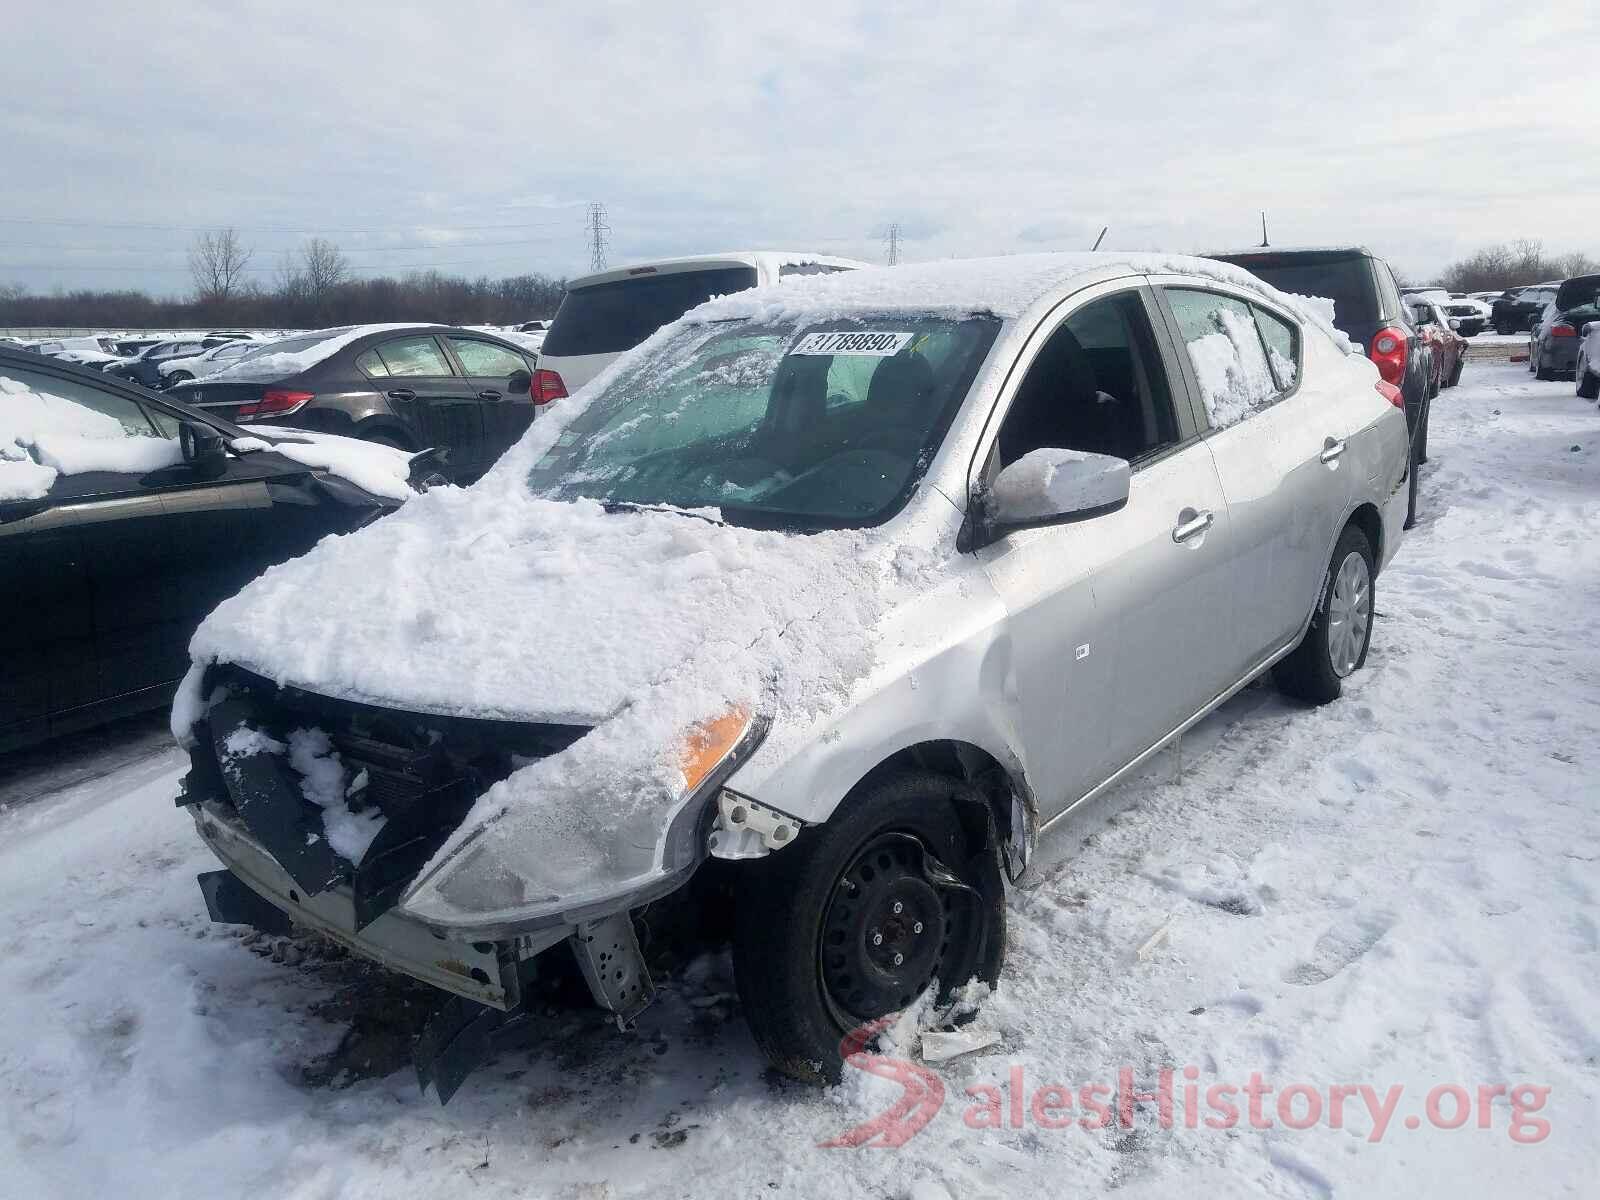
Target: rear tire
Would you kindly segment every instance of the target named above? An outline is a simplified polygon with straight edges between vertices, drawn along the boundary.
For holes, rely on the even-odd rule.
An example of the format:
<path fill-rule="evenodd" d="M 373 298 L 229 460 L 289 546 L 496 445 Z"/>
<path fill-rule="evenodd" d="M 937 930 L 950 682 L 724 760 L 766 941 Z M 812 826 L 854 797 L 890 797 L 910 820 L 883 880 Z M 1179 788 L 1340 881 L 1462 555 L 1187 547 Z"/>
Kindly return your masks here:
<path fill-rule="evenodd" d="M 1365 534 L 1353 524 L 1344 529 L 1336 545 L 1317 606 L 1302 642 L 1274 668 L 1274 681 L 1285 694 L 1316 704 L 1324 704 L 1341 697 L 1343 680 L 1364 665 L 1370 644 L 1375 606 L 1373 551 Z"/>
<path fill-rule="evenodd" d="M 164 377 L 163 385 L 165 389 L 186 382 L 191 381 L 194 377 L 191 373 L 184 371 L 175 371 Z"/>
<path fill-rule="evenodd" d="M 1466 358 L 1462 357 L 1457 360 L 1449 381 L 1447 387 L 1453 388 L 1459 385 L 1464 371 L 1465 359 Z"/>
<path fill-rule="evenodd" d="M 838 1082 L 843 1066 L 840 1043 L 850 1032 L 880 1016 L 906 1008 L 937 977 L 942 998 L 974 976 L 992 985 L 998 980 L 1005 946 L 1005 889 L 983 797 L 961 780 L 920 769 L 893 773 L 848 798 L 828 822 L 805 830 L 795 844 L 744 866 L 737 892 L 733 954 L 737 985 L 748 1025 L 761 1052 L 778 1071 L 808 1083 Z M 922 865 L 930 854 L 977 893 L 929 882 Z"/>
<path fill-rule="evenodd" d="M 1535 371 L 1535 376 L 1538 381 L 1554 381 L 1556 378 L 1556 373 L 1551 369 L 1544 366 L 1541 360 Z"/>
<path fill-rule="evenodd" d="M 1586 369 L 1579 372 L 1576 387 L 1576 393 L 1578 397 L 1588 400 L 1600 399 L 1600 375 Z"/>

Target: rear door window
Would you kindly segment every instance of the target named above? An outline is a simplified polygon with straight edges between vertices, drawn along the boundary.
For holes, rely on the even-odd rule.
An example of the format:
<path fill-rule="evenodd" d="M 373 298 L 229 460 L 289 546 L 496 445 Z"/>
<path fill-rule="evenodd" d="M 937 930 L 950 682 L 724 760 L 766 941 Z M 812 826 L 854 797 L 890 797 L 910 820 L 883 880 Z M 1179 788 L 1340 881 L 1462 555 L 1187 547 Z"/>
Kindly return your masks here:
<path fill-rule="evenodd" d="M 1201 290 L 1171 288 L 1164 291 L 1185 343 L 1211 426 L 1220 428 L 1232 425 L 1276 400 L 1282 392 L 1268 361 L 1267 351 L 1251 305 L 1235 298 Z"/>
<path fill-rule="evenodd" d="M 734 267 L 635 276 L 569 291 L 562 302 L 543 345 L 543 353 L 555 357 L 621 352 L 635 347 L 658 329 L 714 296 L 753 288 L 758 280 L 753 266 Z"/>
<path fill-rule="evenodd" d="M 451 336 L 448 340 L 466 374 L 471 377 L 488 377 L 505 378 L 516 372 L 528 370 L 527 364 L 520 355 L 508 349 L 485 341 Z"/>
<path fill-rule="evenodd" d="M 390 376 L 404 377 L 454 376 L 454 371 L 432 336 L 414 336 L 389 340 L 376 348 Z"/>

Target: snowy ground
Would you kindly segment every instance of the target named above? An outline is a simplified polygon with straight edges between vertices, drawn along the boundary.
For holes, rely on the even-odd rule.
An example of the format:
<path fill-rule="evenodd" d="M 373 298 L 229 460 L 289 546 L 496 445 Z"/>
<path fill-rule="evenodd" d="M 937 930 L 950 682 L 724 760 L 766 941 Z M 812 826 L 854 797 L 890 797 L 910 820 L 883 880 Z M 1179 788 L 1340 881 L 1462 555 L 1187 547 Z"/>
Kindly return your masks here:
<path fill-rule="evenodd" d="M 391 1062 L 414 995 L 353 962 L 210 927 L 192 877 L 212 864 L 171 799 L 182 762 L 147 722 L 0 764 L 0 1191 L 13 1196 L 965 1196 L 1092 1193 L 1117 1185 L 1125 1195 L 1380 1196 L 1591 1195 L 1600 1171 L 1600 781 L 1600 416 L 1565 384 L 1535 384 L 1520 365 L 1471 364 L 1464 384 L 1435 401 L 1422 522 L 1378 587 L 1378 625 L 1368 666 L 1337 705 L 1309 712 L 1252 688 L 1188 740 L 1181 782 L 1169 757 L 1046 841 L 1038 874 L 1013 896 L 1008 970 L 977 1023 L 1002 1035 L 997 1047 L 941 1066 L 946 1101 L 929 1125 L 898 1149 L 817 1147 L 897 1099 L 899 1086 L 856 1075 L 829 1094 L 774 1082 L 761 1072 L 719 957 L 701 959 L 625 1037 L 589 1012 L 551 1008 L 543 1040 L 475 1075 L 447 1109 L 419 1094 L 409 1071 L 363 1079 L 362 1061 Z M 1132 1127 L 1044 1129 L 1025 1103 L 1013 1128 L 1008 1088 L 1116 1086 L 1122 1067 L 1150 1091 L 1162 1067 L 1196 1069 L 1198 1090 L 1263 1077 L 1265 1128 L 1161 1128 L 1153 1105 L 1140 1105 Z M 1402 1088 L 1382 1137 L 1355 1092 L 1332 1129 L 1330 1087 Z M 1325 1111 L 1312 1129 L 1283 1128 L 1277 1093 L 1295 1083 L 1320 1092 Z M 1435 1085 L 1464 1086 L 1472 1111 L 1461 1129 L 1437 1129 L 1424 1100 Z M 1497 1084 L 1550 1089 L 1515 1141 L 1509 1096 L 1478 1093 Z M 1003 1096 L 1003 1129 L 969 1128 L 967 1089 L 989 1086 Z M 1455 1101 L 1444 1096 L 1434 1116 L 1453 1121 Z"/>

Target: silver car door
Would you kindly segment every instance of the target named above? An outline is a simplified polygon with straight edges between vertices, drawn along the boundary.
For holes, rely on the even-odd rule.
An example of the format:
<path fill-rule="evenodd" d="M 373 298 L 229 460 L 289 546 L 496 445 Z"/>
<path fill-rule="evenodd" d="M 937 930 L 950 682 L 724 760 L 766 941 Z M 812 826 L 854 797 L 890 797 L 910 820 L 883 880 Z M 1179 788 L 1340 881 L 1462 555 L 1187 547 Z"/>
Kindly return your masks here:
<path fill-rule="evenodd" d="M 1298 322 L 1253 300 L 1195 287 L 1169 287 L 1161 291 L 1187 350 L 1187 366 L 1212 426 L 1205 436 L 1221 481 L 1231 519 L 1230 569 L 1236 592 L 1232 675 L 1243 676 L 1298 637 L 1315 601 L 1334 536 L 1351 505 L 1352 471 L 1346 467 L 1351 429 L 1344 409 L 1324 378 L 1305 369 L 1304 336 Z"/>
<path fill-rule="evenodd" d="M 1170 360 L 1151 320 L 1152 304 L 1146 289 L 1110 285 L 1085 292 L 1081 301 L 1039 330 L 1023 354 L 1026 370 L 1001 398 L 997 428 L 983 448 L 977 489 L 1030 450 L 1051 446 L 1114 454 L 1132 464 L 1129 502 L 1121 509 L 1092 519 L 1006 533 L 976 552 L 1008 612 L 1010 651 L 1005 684 L 1015 695 L 1025 759 L 1045 818 L 1060 812 L 1182 722 L 1220 689 L 1228 615 L 1225 570 L 1227 512 L 1211 457 L 1197 435 L 1182 384 L 1172 387 Z"/>

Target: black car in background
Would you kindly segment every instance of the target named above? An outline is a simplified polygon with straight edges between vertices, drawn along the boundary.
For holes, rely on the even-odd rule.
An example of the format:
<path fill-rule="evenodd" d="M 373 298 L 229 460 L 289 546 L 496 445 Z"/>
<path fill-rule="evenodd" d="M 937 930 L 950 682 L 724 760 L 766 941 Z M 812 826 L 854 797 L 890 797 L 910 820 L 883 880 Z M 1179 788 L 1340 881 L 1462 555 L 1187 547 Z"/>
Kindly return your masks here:
<path fill-rule="evenodd" d="M 1431 388 L 1429 354 L 1424 336 L 1413 326 L 1392 271 L 1387 262 L 1362 246 L 1332 249 L 1263 249 L 1206 255 L 1241 267 L 1283 292 L 1332 300 L 1334 307 L 1333 324 L 1373 361 L 1385 381 L 1400 389 L 1413 449 L 1407 527 L 1414 522 L 1417 510 L 1417 465 L 1425 460 Z"/>
<path fill-rule="evenodd" d="M 1531 330 L 1538 322 L 1546 307 L 1555 300 L 1558 282 L 1547 282 L 1509 289 L 1500 297 L 1492 302 L 1491 322 L 1496 332 L 1503 335 Z"/>
<path fill-rule="evenodd" d="M 352 436 L 412 451 L 439 449 L 443 473 L 458 484 L 474 481 L 528 429 L 537 406 L 529 391 L 535 364 L 532 353 L 483 331 L 436 325 L 385 325 L 322 330 L 278 340 L 268 351 L 209 377 L 173 387 L 168 394 L 241 425 L 260 422 Z"/>
<path fill-rule="evenodd" d="M 0 347 L 0 380 L 120 420 L 128 438 L 178 439 L 184 452 L 169 455 L 174 465 L 142 474 L 95 471 L 58 475 L 43 497 L 0 499 L 0 752 L 167 703 L 187 666 L 189 638 L 205 614 L 269 566 L 301 554 L 326 534 L 353 530 L 396 506 L 397 501 L 376 497 L 340 476 L 309 468 L 271 451 L 231 453 L 222 439 L 249 436 L 272 440 L 95 372 Z M 14 398 L 0 389 L 0 406 Z"/>
<path fill-rule="evenodd" d="M 1552 302 L 1556 311 L 1549 317 L 1536 322 L 1530 338 L 1530 368 L 1539 380 L 1575 379 L 1584 326 L 1600 320 L 1600 274 L 1573 277 L 1560 283 Z"/>
<path fill-rule="evenodd" d="M 107 364 L 103 369 L 105 374 L 135 382 L 148 389 L 159 390 L 164 384 L 159 368 L 162 363 L 171 359 L 196 356 L 224 343 L 241 339 L 242 335 L 232 334 L 209 334 L 201 337 L 162 341 L 148 346 L 129 361 Z"/>

